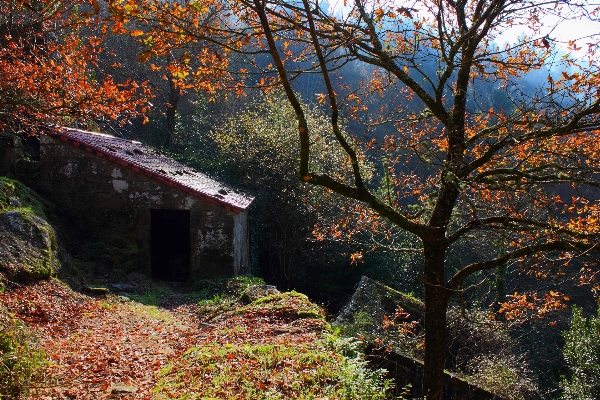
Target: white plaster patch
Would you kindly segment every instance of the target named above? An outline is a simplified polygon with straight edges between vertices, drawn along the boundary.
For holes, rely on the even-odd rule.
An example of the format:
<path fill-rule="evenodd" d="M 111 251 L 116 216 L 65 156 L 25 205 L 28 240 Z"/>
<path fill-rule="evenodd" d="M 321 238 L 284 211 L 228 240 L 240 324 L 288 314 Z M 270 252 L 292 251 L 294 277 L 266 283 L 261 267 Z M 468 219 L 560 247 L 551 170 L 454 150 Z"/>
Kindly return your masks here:
<path fill-rule="evenodd" d="M 121 170 L 119 168 L 115 167 L 112 172 L 111 175 L 111 177 L 116 178 L 122 178 L 123 176 Z"/>
<path fill-rule="evenodd" d="M 234 248 L 231 255 L 232 255 L 234 262 L 234 270 L 236 274 L 243 272 L 243 269 L 247 268 L 249 260 L 249 256 L 248 219 L 247 211 L 243 211 L 233 217 L 234 221 Z"/>
<path fill-rule="evenodd" d="M 213 216 L 213 212 L 209 211 L 207 211 L 206 214 L 205 222 L 204 224 L 206 228 L 212 228 L 213 226 L 211 221 L 212 221 Z"/>
<path fill-rule="evenodd" d="M 185 197 L 184 204 L 185 202 L 184 207 L 185 209 L 189 209 L 193 206 L 196 201 L 193 197 L 187 197 L 186 199 Z"/>
<path fill-rule="evenodd" d="M 73 163 L 69 163 L 62 168 L 61 169 L 62 173 L 67 177 L 70 178 L 74 170 L 75 164 Z"/>
<path fill-rule="evenodd" d="M 117 193 L 121 193 L 129 188 L 129 184 L 127 181 L 123 180 L 113 179 L 112 182 L 113 187 Z"/>
<path fill-rule="evenodd" d="M 137 201 L 144 199 L 142 200 L 147 200 L 154 203 L 152 204 L 155 204 L 160 203 L 161 199 L 160 195 L 150 195 L 150 193 L 146 192 L 139 192 L 135 191 L 137 192 L 130 192 L 128 198 Z"/>
<path fill-rule="evenodd" d="M 198 247 L 199 249 L 212 248 L 222 248 L 223 246 L 228 244 L 228 238 L 222 229 L 206 231 L 204 236 L 202 230 L 198 230 L 198 236 L 199 240 Z"/>
<path fill-rule="evenodd" d="M 147 198 L 148 197 L 147 194 L 138 192 L 132 192 L 131 194 L 130 192 L 129 199 L 130 199 L 138 201 L 143 198 Z"/>
<path fill-rule="evenodd" d="M 137 191 L 133 192 L 130 192 L 128 196 L 132 205 L 139 206 L 141 202 L 145 205 L 156 205 L 161 203 L 161 198 L 158 194 L 153 196 L 147 192 L 142 192 Z"/>

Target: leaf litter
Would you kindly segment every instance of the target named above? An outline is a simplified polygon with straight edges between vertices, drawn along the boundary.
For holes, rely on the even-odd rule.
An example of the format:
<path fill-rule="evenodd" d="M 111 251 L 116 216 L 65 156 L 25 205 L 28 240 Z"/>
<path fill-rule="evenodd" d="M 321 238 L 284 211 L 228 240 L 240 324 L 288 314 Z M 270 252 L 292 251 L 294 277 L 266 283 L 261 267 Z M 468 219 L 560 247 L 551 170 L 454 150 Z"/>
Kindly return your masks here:
<path fill-rule="evenodd" d="M 246 308 L 239 312 L 218 314 L 207 320 L 198 314 L 198 305 L 190 298 L 177 294 L 164 300 L 164 307 L 147 306 L 112 295 L 96 297 L 72 291 L 69 287 L 57 280 L 47 280 L 29 284 L 11 284 L 0 296 L 0 302 L 16 317 L 37 333 L 48 360 L 44 375 L 49 377 L 41 387 L 32 388 L 30 399 L 159 399 L 153 392 L 162 372 L 174 367 L 189 349 L 224 344 L 231 346 L 261 345 L 312 346 L 321 336 L 325 323 L 322 319 L 289 317 L 296 300 L 270 311 L 262 307 Z M 222 368 L 239 368 L 239 360 L 229 354 L 218 361 Z M 222 398 L 230 398 L 224 390 Z"/>

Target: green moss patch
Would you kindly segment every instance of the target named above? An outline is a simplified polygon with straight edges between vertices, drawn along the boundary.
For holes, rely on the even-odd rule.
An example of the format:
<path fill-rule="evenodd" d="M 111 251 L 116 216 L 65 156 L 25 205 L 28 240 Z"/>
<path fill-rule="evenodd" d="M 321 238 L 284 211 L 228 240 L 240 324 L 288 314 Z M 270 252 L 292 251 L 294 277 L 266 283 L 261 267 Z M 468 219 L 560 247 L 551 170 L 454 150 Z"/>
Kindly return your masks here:
<path fill-rule="evenodd" d="M 18 281 L 40 279 L 47 278 L 56 274 L 60 265 L 58 258 L 58 246 L 55 231 L 45 218 L 43 200 L 35 193 L 17 181 L 6 178 L 0 176 L 0 271 L 4 271 L 10 280 Z"/>
<path fill-rule="evenodd" d="M 259 344 L 209 343 L 201 347 L 191 348 L 181 357 L 162 370 L 159 380 L 154 390 L 155 394 L 169 398 L 232 398 L 255 399 L 315 399 L 319 398 L 342 399 L 385 399 L 390 393 L 391 382 L 385 380 L 382 371 L 370 371 L 361 359 L 355 359 L 344 356 L 330 343 L 320 340 L 312 344 L 301 343 L 297 344 Z"/>
<path fill-rule="evenodd" d="M 308 318 L 325 319 L 325 313 L 319 306 L 311 302 L 306 295 L 293 291 L 289 292 L 275 293 L 259 299 L 249 304 L 245 309 L 249 311 L 270 312 L 282 315 L 286 315 L 292 318 Z"/>
<path fill-rule="evenodd" d="M 36 215 L 41 217 L 45 217 L 44 208 L 50 206 L 42 198 L 33 191 L 21 183 L 17 181 L 4 177 L 0 177 L 0 212 L 5 212 L 15 210 L 27 210 Z"/>

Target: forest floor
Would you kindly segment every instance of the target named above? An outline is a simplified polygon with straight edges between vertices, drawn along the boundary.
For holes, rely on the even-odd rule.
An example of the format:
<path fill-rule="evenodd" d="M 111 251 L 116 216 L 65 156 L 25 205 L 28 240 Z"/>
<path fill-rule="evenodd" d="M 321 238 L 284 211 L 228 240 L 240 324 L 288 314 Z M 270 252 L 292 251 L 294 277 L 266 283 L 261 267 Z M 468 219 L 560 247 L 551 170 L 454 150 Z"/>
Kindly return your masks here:
<path fill-rule="evenodd" d="M 94 296 L 72 291 L 66 284 L 54 279 L 28 284 L 10 284 L 0 296 L 0 301 L 14 317 L 22 321 L 38 335 L 40 345 L 49 361 L 44 367 L 44 378 L 31 392 L 31 399 L 163 399 L 180 396 L 192 388 L 198 393 L 206 392 L 218 396 L 219 389 L 231 394 L 245 390 L 234 378 L 231 382 L 214 383 L 218 374 L 214 370 L 203 378 L 189 383 L 190 389 L 182 388 L 176 378 L 191 368 L 186 356 L 193 349 L 203 348 L 226 349 L 218 360 L 210 361 L 222 371 L 244 370 L 242 363 L 250 361 L 239 353 L 242 346 L 259 345 L 279 346 L 283 348 L 314 347 L 321 335 L 326 321 L 316 318 L 292 318 L 288 308 L 278 306 L 279 312 L 268 311 L 260 307 L 244 308 L 215 317 L 214 313 L 204 317 L 199 313 L 198 301 L 189 294 L 173 292 L 159 296 L 153 306 L 113 294 Z M 278 385 L 280 390 L 286 384 L 272 376 L 264 378 L 265 385 Z M 213 388 L 202 388 L 202 385 L 211 385 L 212 380 Z"/>

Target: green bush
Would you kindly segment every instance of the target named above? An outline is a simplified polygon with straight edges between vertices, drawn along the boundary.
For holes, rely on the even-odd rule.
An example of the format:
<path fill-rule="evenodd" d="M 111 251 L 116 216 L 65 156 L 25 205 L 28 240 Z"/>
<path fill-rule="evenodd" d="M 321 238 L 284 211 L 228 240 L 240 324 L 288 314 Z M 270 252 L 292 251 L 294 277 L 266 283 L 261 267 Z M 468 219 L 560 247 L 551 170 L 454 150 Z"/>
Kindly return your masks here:
<path fill-rule="evenodd" d="M 198 313 L 200 317 L 206 320 L 216 317 L 236 307 L 240 297 L 247 288 L 254 285 L 264 285 L 264 281 L 260 278 L 251 276 L 240 276 L 232 278 L 212 279 L 206 279 L 195 281 L 195 294 L 198 298 Z"/>
<path fill-rule="evenodd" d="M 540 398 L 540 393 L 532 374 L 524 360 L 514 355 L 501 355 L 497 356 L 489 355 L 482 355 L 470 360 L 468 365 L 471 375 L 467 377 L 468 381 L 505 399 L 536 399 Z"/>
<path fill-rule="evenodd" d="M 38 373 L 45 362 L 44 354 L 38 347 L 34 335 L 21 323 L 13 318 L 4 310 L 0 308 L 0 398 L 15 399 L 26 398 L 28 394 L 33 382 L 38 378 Z"/>
<path fill-rule="evenodd" d="M 564 351 L 563 349 L 565 359 L 571 371 L 571 376 L 562 378 L 561 387 L 563 391 L 562 398 L 566 400 L 577 400 L 600 399 L 600 318 L 592 316 L 588 318 L 584 317 L 582 313 L 582 309 L 574 306 L 572 319 L 570 329 L 563 334 L 565 340 Z"/>
<path fill-rule="evenodd" d="M 264 277 L 267 282 L 285 290 L 300 289 L 315 297 L 340 297 L 340 282 L 352 282 L 345 288 L 350 290 L 360 275 L 352 277 L 348 255 L 352 253 L 344 241 L 330 242 L 311 240 L 315 225 L 325 217 L 339 215 L 340 208 L 350 205 L 348 201 L 319 187 L 307 184 L 299 180 L 295 171 L 297 164 L 295 153 L 300 147 L 296 132 L 297 121 L 293 110 L 285 100 L 283 93 L 272 93 L 267 96 L 257 97 L 253 104 L 228 117 L 208 135 L 218 150 L 207 156 L 215 163 L 214 175 L 256 196 L 251 210 L 252 262 L 252 271 Z M 327 116 L 317 107 L 309 107 L 306 117 L 312 135 L 310 139 L 314 158 L 312 168 L 352 179 L 351 169 L 345 154 L 331 145 L 335 139 L 328 130 Z"/>
<path fill-rule="evenodd" d="M 229 297 L 238 297 L 249 287 L 255 285 L 264 285 L 264 281 L 262 278 L 251 276 L 240 276 L 232 278 L 222 278 L 204 279 L 196 280 L 194 283 L 194 293 L 202 300 L 210 300 L 216 297 L 226 296 Z"/>

